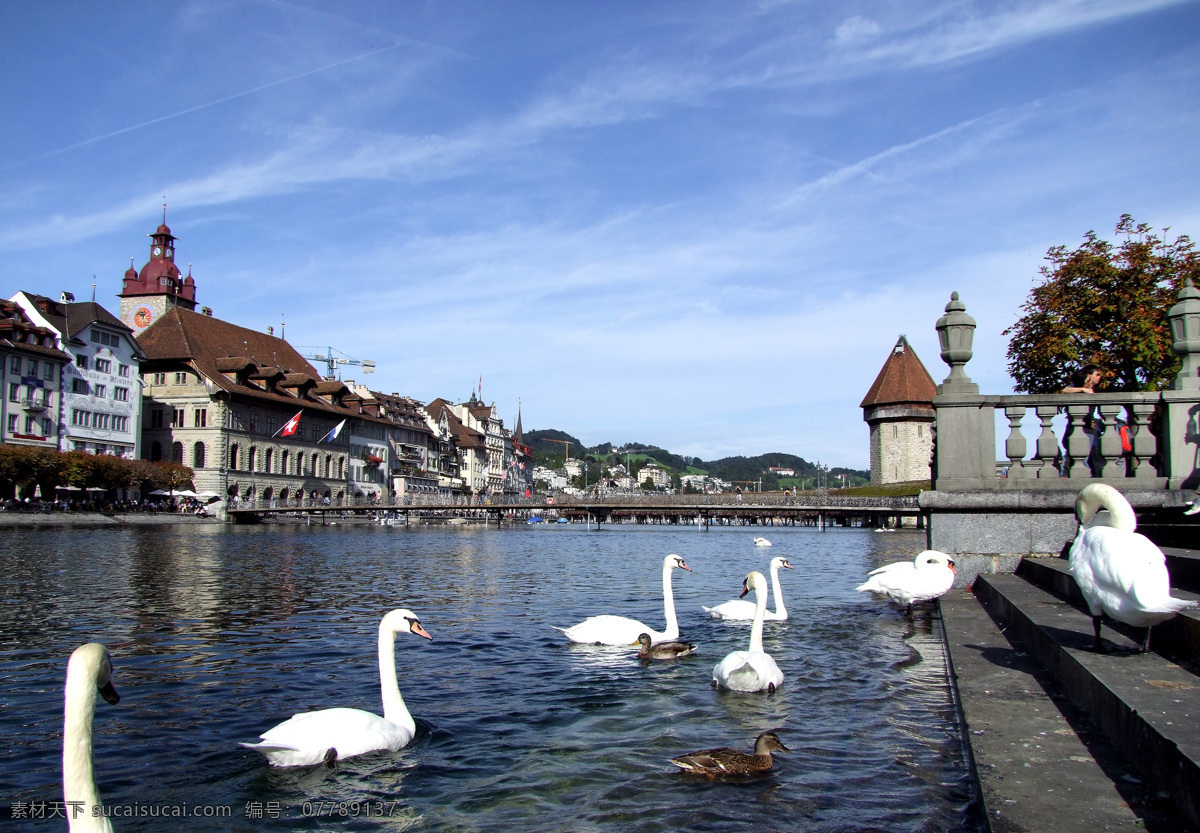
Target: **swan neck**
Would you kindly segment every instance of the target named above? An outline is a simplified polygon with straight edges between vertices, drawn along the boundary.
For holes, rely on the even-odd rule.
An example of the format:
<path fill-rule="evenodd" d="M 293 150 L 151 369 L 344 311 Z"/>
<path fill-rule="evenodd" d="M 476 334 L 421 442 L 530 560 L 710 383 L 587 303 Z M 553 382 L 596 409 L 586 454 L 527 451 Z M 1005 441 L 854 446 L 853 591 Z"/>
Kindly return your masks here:
<path fill-rule="evenodd" d="M 751 632 L 749 647 L 749 652 L 763 652 L 763 646 L 762 639 L 766 606 L 765 589 L 756 585 L 754 589 L 756 595 L 755 612 Z"/>
<path fill-rule="evenodd" d="M 673 568 L 664 565 L 663 574 L 663 585 L 664 613 L 666 622 L 663 641 L 672 641 L 678 639 L 679 631 L 673 597 L 672 580 Z"/>
<path fill-rule="evenodd" d="M 1126 532 L 1134 532 L 1137 526 L 1136 515 L 1127 500 L 1117 490 L 1099 489 L 1089 487 L 1083 491 L 1077 501 L 1076 512 L 1081 527 L 1101 509 L 1107 510 L 1109 516 L 1107 526 Z"/>
<path fill-rule="evenodd" d="M 775 565 L 771 570 L 772 589 L 775 602 L 775 609 L 776 615 L 782 617 L 786 614 L 786 610 L 779 581 L 779 575 L 780 565 Z"/>
<path fill-rule="evenodd" d="M 107 819 L 98 809 L 93 816 L 93 808 L 100 808 L 101 802 L 93 771 L 93 716 L 97 689 L 96 685 L 98 670 L 89 663 L 82 668 L 69 665 L 65 691 L 63 748 L 63 780 L 65 811 L 71 831 L 98 830 L 111 830 Z"/>
<path fill-rule="evenodd" d="M 396 673 L 394 649 L 395 639 L 395 632 L 381 624 L 378 645 L 378 658 L 384 718 L 394 724 L 408 727 L 411 732 L 415 732 L 415 723 L 406 707 L 399 688 Z"/>

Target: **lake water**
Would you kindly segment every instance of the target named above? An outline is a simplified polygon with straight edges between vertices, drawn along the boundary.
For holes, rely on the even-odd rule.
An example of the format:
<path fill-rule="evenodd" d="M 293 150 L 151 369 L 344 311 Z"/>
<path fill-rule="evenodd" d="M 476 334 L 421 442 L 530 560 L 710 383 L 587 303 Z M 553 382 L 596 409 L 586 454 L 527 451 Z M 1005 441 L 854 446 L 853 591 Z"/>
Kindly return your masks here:
<path fill-rule="evenodd" d="M 920 615 L 914 627 L 894 608 L 852 590 L 873 566 L 914 556 L 924 534 L 782 528 L 604 527 L 549 525 L 499 531 L 470 527 L 395 529 L 360 526 L 173 527 L 108 530 L 9 530 L 0 563 L 0 734 L 0 814 L 22 814 L 61 800 L 62 688 L 67 658 L 75 646 L 93 640 L 110 646 L 120 704 L 96 703 L 96 777 L 105 803 L 138 816 L 113 819 L 119 830 L 694 831 L 972 831 L 966 765 L 936 621 Z M 238 746 L 296 712 L 337 705 L 381 712 L 375 642 L 380 617 L 397 606 L 416 611 L 433 640 L 397 635 L 396 660 L 401 689 L 419 730 L 408 748 L 342 760 L 333 768 L 273 768 L 258 754 Z M 790 620 L 766 625 L 765 645 L 787 677 L 774 696 L 718 693 L 709 686 L 713 664 L 748 642 L 749 625 L 706 620 L 700 607 L 737 597 L 745 574 L 784 554 L 797 568 L 782 575 Z M 694 571 L 673 574 L 682 637 L 700 645 L 694 657 L 642 665 L 632 650 L 570 645 L 550 624 L 566 626 L 607 611 L 662 627 L 661 562 L 666 553 L 680 553 Z M 742 783 L 710 782 L 686 775 L 668 763 L 670 756 L 717 745 L 748 749 L 758 732 L 775 728 L 792 754 L 778 753 L 772 774 Z M 8 822 L 6 829 L 62 830 L 62 818 Z M 151 818 L 180 808 L 225 818 Z M 759 533 L 774 541 L 771 550 L 752 547 Z"/>

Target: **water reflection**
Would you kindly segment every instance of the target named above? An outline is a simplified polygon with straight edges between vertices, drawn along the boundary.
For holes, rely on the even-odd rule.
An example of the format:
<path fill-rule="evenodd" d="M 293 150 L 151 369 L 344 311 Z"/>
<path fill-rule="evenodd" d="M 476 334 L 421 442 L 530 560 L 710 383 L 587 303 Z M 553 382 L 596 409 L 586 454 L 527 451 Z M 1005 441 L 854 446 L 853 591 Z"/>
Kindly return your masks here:
<path fill-rule="evenodd" d="M 755 551 L 742 530 L 646 529 L 417 530 L 341 527 L 14 531 L 0 577 L 0 669 L 12 693 L 0 709 L 0 729 L 11 741 L 0 754 L 0 790 L 6 801 L 58 800 L 62 680 L 69 651 L 86 640 L 110 645 L 123 702 L 96 714 L 97 777 L 107 803 L 221 805 L 233 809 L 225 829 L 546 830 L 746 829 L 965 829 L 966 777 L 935 621 L 907 622 L 896 609 L 852 591 L 872 567 L 913 556 L 923 543 L 916 534 L 875 535 L 854 530 L 773 530 L 771 550 Z M 400 605 L 416 611 L 434 642 L 397 640 L 396 663 L 401 689 L 419 730 L 407 749 L 344 760 L 334 770 L 273 770 L 255 753 L 236 747 L 297 711 L 341 705 L 380 710 L 375 641 L 380 615 Z M 713 622 L 700 609 L 736 596 L 747 570 L 763 568 L 777 554 L 797 566 L 786 582 L 790 619 L 765 626 L 764 643 L 787 677 L 773 697 L 712 691 L 711 668 L 725 653 L 746 647 L 750 623 Z M 699 645 L 696 654 L 676 661 L 640 663 L 632 649 L 571 645 L 550 625 L 569 625 L 601 611 L 657 623 L 662 617 L 661 562 L 669 551 L 681 554 L 694 571 L 675 576 L 674 591 L 682 637 Z M 700 783 L 666 763 L 673 754 L 711 746 L 746 747 L 764 729 L 778 729 L 793 754 L 779 756 L 774 774 L 749 784 Z M 386 816 L 305 814 L 323 800 L 328 807 L 384 801 Z M 120 830 L 155 830 L 151 819 L 122 819 Z M 277 807 L 280 817 L 247 818 L 247 807 Z M 179 830 L 210 830 L 204 820 L 180 820 Z"/>

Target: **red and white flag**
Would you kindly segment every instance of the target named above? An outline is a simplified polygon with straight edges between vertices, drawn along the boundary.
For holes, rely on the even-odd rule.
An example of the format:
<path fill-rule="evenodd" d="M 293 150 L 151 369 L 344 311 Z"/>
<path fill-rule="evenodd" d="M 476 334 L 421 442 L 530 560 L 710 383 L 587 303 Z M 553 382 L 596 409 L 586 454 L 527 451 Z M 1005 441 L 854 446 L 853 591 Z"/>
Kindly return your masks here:
<path fill-rule="evenodd" d="M 293 435 L 297 432 L 299 424 L 303 411 L 299 412 L 285 423 L 282 427 L 278 435 L 284 437 L 289 437 Z"/>

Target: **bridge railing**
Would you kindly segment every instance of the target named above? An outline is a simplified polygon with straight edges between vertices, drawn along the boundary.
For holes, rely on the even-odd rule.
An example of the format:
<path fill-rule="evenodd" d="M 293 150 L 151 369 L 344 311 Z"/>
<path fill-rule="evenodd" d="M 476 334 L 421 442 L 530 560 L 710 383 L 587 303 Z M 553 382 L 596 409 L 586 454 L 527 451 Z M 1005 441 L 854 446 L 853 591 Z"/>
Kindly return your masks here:
<path fill-rule="evenodd" d="M 934 489 L 940 491 L 1003 490 L 1078 490 L 1089 482 L 1104 481 L 1123 489 L 1176 489 L 1200 487 L 1200 293 L 1187 280 L 1168 316 L 1174 338 L 1173 351 L 1182 357 L 1182 365 L 1170 388 L 1163 391 L 984 396 L 963 370 L 970 359 L 975 324 L 955 292 L 937 326 L 943 358 L 952 369 L 933 400 L 935 423 L 933 465 Z M 998 454 L 997 427 L 1008 433 Z"/>
<path fill-rule="evenodd" d="M 268 510 L 278 511 L 322 509 L 333 511 L 338 509 L 391 511 L 408 510 L 474 509 L 492 512 L 505 510 L 550 511 L 588 507 L 621 509 L 626 507 L 676 509 L 693 506 L 698 512 L 711 508 L 750 510 L 777 507 L 846 509 L 858 507 L 912 509 L 917 507 L 917 497 L 874 497 L 827 494 L 800 494 L 796 496 L 780 492 L 744 493 L 740 500 L 733 494 L 701 495 L 675 495 L 647 494 L 583 496 L 558 493 L 528 497 L 521 496 L 498 496 L 480 501 L 463 497 L 446 499 L 435 496 L 421 496 L 417 499 L 382 501 L 358 498 L 343 499 L 305 498 L 300 500 L 258 499 L 242 498 L 228 503 L 229 510 L 257 511 Z"/>

